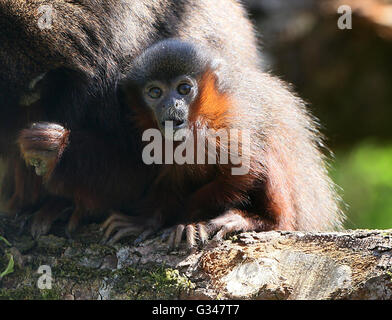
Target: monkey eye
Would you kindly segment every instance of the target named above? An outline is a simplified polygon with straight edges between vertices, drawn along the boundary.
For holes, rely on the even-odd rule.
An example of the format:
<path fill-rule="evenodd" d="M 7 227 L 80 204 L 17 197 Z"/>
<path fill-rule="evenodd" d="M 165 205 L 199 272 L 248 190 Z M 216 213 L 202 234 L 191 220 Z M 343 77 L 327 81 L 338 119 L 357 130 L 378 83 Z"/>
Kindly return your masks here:
<path fill-rule="evenodd" d="M 182 95 L 188 95 L 190 92 L 192 88 L 192 86 L 188 84 L 184 83 L 182 84 L 180 84 L 177 89 L 178 93 Z"/>
<path fill-rule="evenodd" d="M 149 97 L 153 98 L 151 99 L 156 99 L 160 98 L 162 94 L 162 90 L 161 89 L 157 87 L 152 87 L 154 88 L 149 89 L 148 93 Z"/>

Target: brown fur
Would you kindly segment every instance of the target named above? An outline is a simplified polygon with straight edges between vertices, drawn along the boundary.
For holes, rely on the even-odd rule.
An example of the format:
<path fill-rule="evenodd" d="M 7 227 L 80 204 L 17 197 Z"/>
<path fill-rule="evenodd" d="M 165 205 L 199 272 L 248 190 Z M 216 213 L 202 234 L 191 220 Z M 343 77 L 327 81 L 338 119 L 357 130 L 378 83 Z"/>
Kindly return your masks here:
<path fill-rule="evenodd" d="M 330 230 L 341 226 L 342 217 L 333 183 L 328 176 L 325 159 L 321 151 L 322 140 L 317 128 L 317 124 L 309 114 L 302 100 L 291 93 L 286 84 L 263 72 L 256 65 L 257 56 L 252 31 L 241 10 L 234 1 L 219 1 L 193 2 L 183 21 L 163 9 L 154 17 L 151 13 L 143 17 L 143 22 L 152 21 L 141 26 L 131 18 L 123 25 L 137 27 L 136 32 L 145 36 L 120 43 L 121 50 L 112 50 L 122 57 L 129 52 L 131 67 L 133 58 L 155 41 L 172 36 L 205 46 L 220 55 L 228 67 L 220 74 L 212 74 L 211 70 L 204 70 L 199 83 L 201 91 L 191 111 L 191 123 L 194 129 L 221 128 L 234 128 L 243 133 L 246 128 L 251 131 L 251 149 L 242 154 L 249 162 L 249 174 L 241 176 L 231 176 L 232 165 L 144 165 L 141 158 L 141 131 L 155 126 L 153 115 L 143 107 L 140 97 L 129 95 L 126 110 L 115 98 L 115 83 L 106 83 L 94 71 L 96 66 L 87 61 L 85 66 L 76 65 L 78 71 L 99 85 L 88 87 L 104 101 L 93 98 L 71 101 L 72 110 L 86 104 L 86 109 L 66 125 L 59 120 L 65 132 L 70 131 L 68 144 L 64 146 L 64 139 L 50 130 L 50 125 L 43 131 L 30 128 L 23 132 L 19 142 L 25 158 L 33 154 L 43 159 L 52 150 L 56 165 L 46 179 L 46 184 L 51 193 L 71 199 L 77 204 L 70 226 L 74 226 L 82 215 L 110 209 L 138 215 L 132 223 L 145 221 L 145 229 L 166 225 L 179 224 L 170 238 L 173 245 L 177 245 L 186 231 L 189 246 L 195 245 L 197 238 L 203 242 L 215 233 L 220 239 L 230 232 L 238 231 L 282 229 L 287 230 Z M 112 71 L 124 69 L 116 58 L 99 60 L 102 73 L 111 79 Z M 111 43 L 116 48 L 116 37 L 110 37 Z M 231 16 L 240 18 L 227 20 L 228 8 Z M 170 17 L 168 25 L 164 23 L 165 14 Z M 136 9 L 146 2 L 135 2 Z M 40 139 L 38 146 L 30 141 Z M 135 231 L 135 226 L 128 226 L 129 230 Z M 99 57 L 107 57 L 100 50 Z M 147 38 L 152 32 L 154 39 Z M 207 132 L 203 138 L 210 139 Z"/>
<path fill-rule="evenodd" d="M 58 123 L 71 132 L 70 140 L 75 141 L 93 136 L 110 136 L 124 146 L 129 138 L 122 129 L 124 120 L 118 103 L 114 99 L 117 77 L 126 67 L 132 59 L 155 41 L 174 36 L 210 45 L 217 49 L 238 69 L 247 64 L 257 65 L 258 55 L 255 37 L 250 23 L 240 3 L 233 0 L 127 0 L 123 1 L 109 0 L 46 1 L 42 0 L 2 0 L 0 4 L 0 80 L 0 155 L 7 158 L 11 154 L 16 156 L 18 151 L 14 143 L 20 130 L 32 122 L 47 121 Z M 46 185 L 46 192 L 70 198 L 84 198 L 89 195 L 88 207 L 101 207 L 98 195 L 91 191 L 92 181 L 102 183 L 109 174 L 94 173 L 100 168 L 107 171 L 108 164 L 100 159 L 90 161 L 94 176 L 91 181 L 86 177 L 79 180 L 77 176 L 80 163 L 87 157 L 83 153 L 100 154 L 104 149 L 110 153 L 112 141 L 108 146 L 92 138 L 93 142 L 81 143 L 87 148 L 77 154 L 61 156 L 61 169 L 67 172 L 66 177 L 57 171 Z M 52 28 L 41 30 L 37 24 L 42 15 L 39 11 L 41 5 L 51 5 L 54 11 Z M 119 191 L 119 196 L 113 195 L 106 203 L 128 203 Z M 19 189 L 7 193 L 5 197 L 22 198 Z M 31 80 L 44 76 L 37 87 L 30 89 Z M 145 186 L 134 183 L 135 195 L 141 194 Z M 132 149 L 125 151 L 120 146 L 120 152 L 128 157 L 138 151 Z M 37 95 L 39 99 L 29 106 L 23 105 Z M 7 176 L 12 176 L 15 168 L 11 163 Z M 18 211 L 25 210 L 23 201 L 16 206 Z M 2 190 L 10 189 L 6 184 L 9 180 L 3 182 Z M 25 184 L 21 180 L 11 185 Z M 55 177 L 59 177 L 59 181 L 54 183 Z M 69 147 L 65 153 L 72 152 Z M 19 175 L 24 180 L 27 176 Z"/>
<path fill-rule="evenodd" d="M 64 153 L 47 182 L 59 194 L 69 193 L 78 205 L 72 221 L 78 221 L 82 207 L 88 210 L 111 209 L 131 214 L 135 217 L 124 217 L 117 213 L 105 223 L 106 230 L 105 238 L 109 238 L 113 231 L 119 230 L 109 242 L 114 242 L 131 233 L 143 231 L 142 239 L 158 228 L 177 224 L 169 238 L 170 244 L 175 247 L 179 245 L 185 232 L 189 248 L 205 242 L 213 235 L 219 239 L 232 232 L 245 231 L 284 230 L 329 230 L 341 227 L 343 216 L 339 208 L 339 200 L 332 182 L 327 173 L 326 162 L 321 150 L 322 140 L 317 128 L 317 124 L 309 114 L 302 100 L 293 95 L 284 83 L 271 76 L 256 69 L 248 68 L 237 70 L 225 63 L 217 69 L 202 69 L 198 78 L 198 96 L 190 107 L 188 127 L 195 132 L 201 129 L 201 138 L 209 141 L 215 138 L 209 134 L 208 129 L 236 129 L 244 136 L 249 129 L 251 139 L 250 148 L 240 145 L 242 159 L 248 170 L 246 175 L 233 175 L 231 171 L 236 164 L 158 164 L 150 166 L 144 164 L 141 158 L 142 151 L 141 136 L 144 130 L 158 127 L 154 113 L 145 103 L 142 97 L 139 83 L 145 76 L 136 67 L 135 76 L 125 80 L 125 96 L 122 100 L 126 108 L 124 112 L 125 130 L 129 130 L 127 143 L 134 143 L 135 148 L 126 148 L 109 138 L 101 136 L 89 136 L 85 133 L 71 132 L 69 144 L 63 148 L 61 135 L 54 137 L 50 130 L 51 124 L 43 124 L 44 131 L 32 130 L 23 134 L 20 143 L 26 157 L 39 151 L 51 151 L 54 138 L 57 151 L 64 149 Z M 164 68 L 170 66 L 170 61 L 165 67 L 153 54 L 151 58 L 156 64 L 143 60 L 151 67 L 161 68 L 165 75 Z M 77 161 L 77 177 L 62 164 Z M 89 158 L 77 159 L 94 149 L 108 151 L 104 154 L 95 153 Z M 231 135 L 227 151 L 231 154 L 236 141 Z M 40 138 L 40 145 L 30 148 L 33 144 L 28 140 Z M 214 57 L 216 52 L 211 49 L 210 56 Z M 168 54 L 177 54 L 169 49 Z M 107 168 L 108 163 L 116 164 Z"/>

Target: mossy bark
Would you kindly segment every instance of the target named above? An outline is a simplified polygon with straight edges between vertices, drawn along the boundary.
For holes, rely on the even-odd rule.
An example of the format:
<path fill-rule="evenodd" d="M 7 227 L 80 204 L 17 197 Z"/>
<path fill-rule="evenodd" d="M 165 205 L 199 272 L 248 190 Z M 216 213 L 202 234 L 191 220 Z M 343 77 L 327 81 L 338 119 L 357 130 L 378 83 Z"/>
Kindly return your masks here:
<path fill-rule="evenodd" d="M 0 273 L 5 269 L 11 255 L 15 261 L 14 271 L 0 279 L 0 299 L 193 299 L 197 298 L 218 299 L 392 299 L 392 230 L 360 230 L 335 233 L 272 232 L 239 234 L 221 243 L 211 243 L 201 250 L 190 253 L 182 249 L 176 252 L 169 252 L 159 237 L 149 240 L 138 246 L 132 246 L 132 238 L 112 247 L 99 244 L 101 236 L 98 225 L 93 224 L 81 228 L 73 241 L 61 236 L 49 235 L 34 241 L 27 233 L 19 237 L 17 225 L 13 220 L 0 218 L 0 234 L 8 240 L 10 245 L 0 240 Z M 44 274 L 37 272 L 42 265 L 49 266 L 52 274 L 52 289 L 38 289 L 39 279 Z"/>

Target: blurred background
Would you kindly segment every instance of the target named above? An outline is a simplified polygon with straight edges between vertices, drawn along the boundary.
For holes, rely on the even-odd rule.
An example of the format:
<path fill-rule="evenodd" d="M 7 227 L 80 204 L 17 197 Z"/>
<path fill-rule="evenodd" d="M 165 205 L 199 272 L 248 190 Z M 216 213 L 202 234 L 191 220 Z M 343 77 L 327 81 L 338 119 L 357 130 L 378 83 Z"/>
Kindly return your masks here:
<path fill-rule="evenodd" d="M 293 88 L 309 105 L 311 110 L 320 120 L 323 126 L 321 131 L 327 136 L 327 143 L 335 155 L 331 168 L 331 174 L 335 182 L 342 188 L 341 194 L 347 206 L 345 210 L 348 215 L 347 228 L 392 228 L 392 47 L 392 0 L 245 0 L 260 37 L 264 68 L 292 84 Z M 352 29 L 340 30 L 337 25 L 339 17 L 338 8 L 342 5 L 349 5 L 352 10 Z"/>

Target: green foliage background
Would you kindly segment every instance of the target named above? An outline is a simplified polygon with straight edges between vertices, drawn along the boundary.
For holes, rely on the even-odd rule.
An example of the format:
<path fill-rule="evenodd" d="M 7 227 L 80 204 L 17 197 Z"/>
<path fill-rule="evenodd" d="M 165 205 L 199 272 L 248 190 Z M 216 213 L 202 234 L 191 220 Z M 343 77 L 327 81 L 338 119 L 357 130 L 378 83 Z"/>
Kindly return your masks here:
<path fill-rule="evenodd" d="M 345 225 L 349 228 L 361 228 L 378 229 L 392 228 L 392 143 L 388 144 L 377 143 L 370 140 L 359 143 L 348 150 L 339 150 L 336 155 L 336 158 L 332 175 L 337 184 L 343 189 L 343 197 L 347 205 L 346 211 L 348 214 L 348 219 Z"/>
<path fill-rule="evenodd" d="M 261 41 L 263 61 L 267 69 L 291 84 L 293 88 L 307 103 L 322 125 L 321 131 L 325 134 L 328 146 L 336 156 L 331 163 L 331 174 L 336 184 L 340 186 L 342 196 L 346 205 L 344 209 L 348 217 L 345 227 L 349 228 L 388 229 L 392 228 L 392 27 L 382 28 L 373 20 L 354 11 L 351 30 L 342 30 L 337 27 L 338 14 L 333 10 L 321 10 L 322 1 L 314 0 L 307 1 L 308 5 L 295 5 L 305 1 L 295 0 L 274 7 L 258 6 L 252 12 L 252 16 L 257 23 L 259 33 L 263 35 Z"/>

